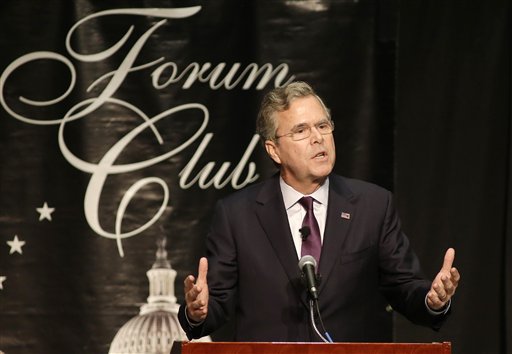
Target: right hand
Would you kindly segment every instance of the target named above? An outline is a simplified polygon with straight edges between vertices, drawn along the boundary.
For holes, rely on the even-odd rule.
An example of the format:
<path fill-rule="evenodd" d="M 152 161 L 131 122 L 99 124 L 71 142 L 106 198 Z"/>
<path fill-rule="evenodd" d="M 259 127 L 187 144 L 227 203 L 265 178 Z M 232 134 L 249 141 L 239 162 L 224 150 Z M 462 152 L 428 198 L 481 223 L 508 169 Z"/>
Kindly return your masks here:
<path fill-rule="evenodd" d="M 453 264 L 455 257 L 455 251 L 453 248 L 449 248 L 445 255 L 443 265 L 433 282 L 430 290 L 427 295 L 427 303 L 428 307 L 434 310 L 439 310 L 446 306 L 455 293 L 461 278 L 460 274 Z"/>
<path fill-rule="evenodd" d="M 208 311 L 208 307 L 209 293 L 207 281 L 208 263 L 206 258 L 202 257 L 199 262 L 197 281 L 192 275 L 186 276 L 184 283 L 184 287 L 187 315 L 189 320 L 196 322 L 201 322 L 206 318 Z"/>

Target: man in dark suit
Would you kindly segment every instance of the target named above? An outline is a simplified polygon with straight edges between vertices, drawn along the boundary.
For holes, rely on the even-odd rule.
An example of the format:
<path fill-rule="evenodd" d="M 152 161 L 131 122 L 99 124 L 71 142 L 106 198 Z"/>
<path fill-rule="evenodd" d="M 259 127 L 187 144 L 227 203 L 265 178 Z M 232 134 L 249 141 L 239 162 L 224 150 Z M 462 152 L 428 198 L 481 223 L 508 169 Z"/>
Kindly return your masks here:
<path fill-rule="evenodd" d="M 218 202 L 207 241 L 207 258 L 200 259 L 197 279 L 191 275 L 185 279 L 185 305 L 180 307 L 179 320 L 189 338 L 197 338 L 211 333 L 234 316 L 236 341 L 318 341 L 309 317 L 308 295 L 302 283 L 297 261 L 306 254 L 311 254 L 317 261 L 321 279 L 318 289 L 318 307 L 325 327 L 334 341 L 392 341 L 390 307 L 399 312 L 415 323 L 438 329 L 449 314 L 452 297 L 460 279 L 458 271 L 453 267 L 454 249 L 448 250 L 441 270 L 432 283 L 422 276 L 418 260 L 401 228 L 400 221 L 394 208 L 391 193 L 376 185 L 331 174 L 335 161 L 335 147 L 332 133 L 334 126 L 328 110 L 310 86 L 301 81 L 270 91 L 263 100 L 256 126 L 269 155 L 279 167 L 280 173 L 266 181 L 248 187 Z"/>

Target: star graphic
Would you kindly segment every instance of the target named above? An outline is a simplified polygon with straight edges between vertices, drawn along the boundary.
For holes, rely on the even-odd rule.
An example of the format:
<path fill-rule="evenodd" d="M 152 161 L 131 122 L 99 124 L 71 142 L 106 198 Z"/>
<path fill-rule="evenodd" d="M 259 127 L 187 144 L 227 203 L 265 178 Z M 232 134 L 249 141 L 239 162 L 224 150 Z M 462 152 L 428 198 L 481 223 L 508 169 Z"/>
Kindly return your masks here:
<path fill-rule="evenodd" d="M 55 210 L 55 208 L 49 208 L 47 202 L 44 202 L 44 203 L 43 207 L 39 208 L 36 208 L 37 212 L 40 213 L 39 220 L 40 221 L 44 220 L 42 219 L 47 219 L 50 221 L 52 220 L 51 215 Z"/>
<path fill-rule="evenodd" d="M 25 241 L 21 241 L 19 240 L 17 235 L 15 235 L 14 239 L 11 241 L 7 241 L 6 243 L 11 247 L 10 250 L 9 254 L 13 254 L 15 252 L 19 252 L 17 253 L 22 254 L 22 246 L 24 246 L 26 242 Z"/>
<path fill-rule="evenodd" d="M 0 276 L 0 290 L 3 289 L 3 282 L 8 278 L 5 276 Z"/>

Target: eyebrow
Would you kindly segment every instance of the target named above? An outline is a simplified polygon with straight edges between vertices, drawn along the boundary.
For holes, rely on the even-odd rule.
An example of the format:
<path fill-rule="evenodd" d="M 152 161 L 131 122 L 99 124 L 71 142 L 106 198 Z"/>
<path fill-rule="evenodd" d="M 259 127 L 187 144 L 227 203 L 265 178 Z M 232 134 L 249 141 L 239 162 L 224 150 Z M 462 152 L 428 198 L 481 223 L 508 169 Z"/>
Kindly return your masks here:
<path fill-rule="evenodd" d="M 309 125 L 305 123 L 300 123 L 296 125 L 294 125 L 291 129 L 292 131 L 297 129 L 300 128 L 308 127 Z"/>
<path fill-rule="evenodd" d="M 290 129 L 292 130 L 299 129 L 297 128 L 309 127 L 309 124 L 305 123 L 300 123 L 295 125 Z M 316 125 L 329 122 L 329 119 L 326 117 L 322 119 L 313 124 L 313 126 L 317 126 Z"/>

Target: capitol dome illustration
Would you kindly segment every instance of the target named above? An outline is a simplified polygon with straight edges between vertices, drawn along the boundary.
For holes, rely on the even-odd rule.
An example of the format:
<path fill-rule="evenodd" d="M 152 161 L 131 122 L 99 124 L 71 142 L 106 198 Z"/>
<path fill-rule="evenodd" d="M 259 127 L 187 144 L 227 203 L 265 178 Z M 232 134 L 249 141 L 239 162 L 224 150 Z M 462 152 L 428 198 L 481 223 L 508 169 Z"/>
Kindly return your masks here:
<path fill-rule="evenodd" d="M 174 284 L 176 273 L 167 258 L 167 253 L 165 249 L 166 239 L 164 238 L 158 241 L 158 249 L 156 253 L 156 260 L 151 269 L 146 272 L 149 279 L 149 296 L 146 304 L 141 306 L 139 315 L 131 319 L 120 328 L 113 340 L 110 347 L 109 354 L 127 354 L 131 353 L 144 354 L 169 354 L 174 341 L 186 341 L 187 337 L 181 328 L 177 317 L 179 306 L 176 301 L 174 289 Z M 199 341 L 210 341 L 210 337 L 205 337 Z"/>

